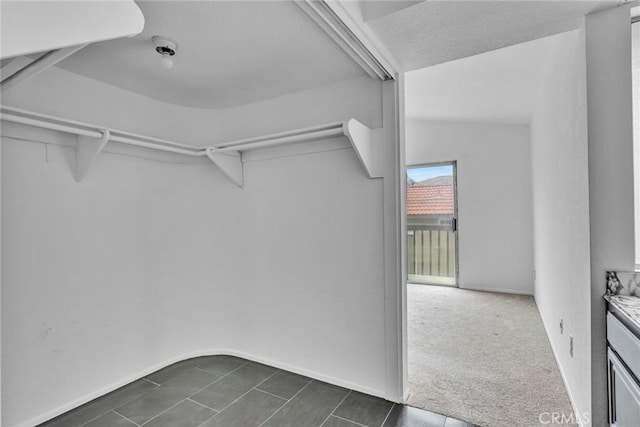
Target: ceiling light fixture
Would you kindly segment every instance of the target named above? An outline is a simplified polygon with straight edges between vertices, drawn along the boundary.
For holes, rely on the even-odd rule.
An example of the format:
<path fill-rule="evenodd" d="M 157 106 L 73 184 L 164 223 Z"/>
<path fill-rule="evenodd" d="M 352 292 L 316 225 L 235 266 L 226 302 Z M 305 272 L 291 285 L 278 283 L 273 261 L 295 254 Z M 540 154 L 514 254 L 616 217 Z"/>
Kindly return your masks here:
<path fill-rule="evenodd" d="M 163 36 L 153 36 L 152 41 L 155 47 L 156 52 L 158 52 L 161 56 L 161 64 L 163 68 L 167 69 L 171 69 L 174 64 L 173 58 L 172 58 L 175 54 L 178 46 L 177 42 L 167 37 Z"/>

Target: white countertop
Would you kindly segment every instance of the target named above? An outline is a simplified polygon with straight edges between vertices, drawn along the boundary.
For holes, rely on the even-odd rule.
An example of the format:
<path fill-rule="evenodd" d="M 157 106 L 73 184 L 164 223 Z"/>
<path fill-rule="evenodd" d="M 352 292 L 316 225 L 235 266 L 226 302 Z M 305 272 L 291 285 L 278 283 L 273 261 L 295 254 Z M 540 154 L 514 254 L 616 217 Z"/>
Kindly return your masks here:
<path fill-rule="evenodd" d="M 613 295 L 607 295 L 609 294 L 603 296 L 608 302 L 631 321 L 640 329 L 640 297 L 633 296 Z"/>

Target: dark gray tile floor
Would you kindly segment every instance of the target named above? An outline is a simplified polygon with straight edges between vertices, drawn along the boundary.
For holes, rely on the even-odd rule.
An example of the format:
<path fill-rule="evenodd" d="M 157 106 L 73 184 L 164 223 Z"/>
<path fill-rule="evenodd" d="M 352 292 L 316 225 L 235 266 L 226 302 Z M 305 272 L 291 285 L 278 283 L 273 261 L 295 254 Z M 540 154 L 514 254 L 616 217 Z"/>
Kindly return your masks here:
<path fill-rule="evenodd" d="M 169 366 L 40 425 L 50 427 L 133 427 L 137 426 L 156 427 L 370 427 L 472 427 L 472 425 L 437 414 L 398 404 L 257 363 L 230 356 L 208 356 L 186 360 Z"/>

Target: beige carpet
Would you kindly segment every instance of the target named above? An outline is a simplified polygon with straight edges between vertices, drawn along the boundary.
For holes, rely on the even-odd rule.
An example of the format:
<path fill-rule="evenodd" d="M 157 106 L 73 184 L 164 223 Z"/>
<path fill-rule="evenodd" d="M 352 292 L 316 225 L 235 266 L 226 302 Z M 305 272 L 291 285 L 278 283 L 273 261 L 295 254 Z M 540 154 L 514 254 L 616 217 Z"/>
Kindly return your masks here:
<path fill-rule="evenodd" d="M 571 413 L 571 405 L 535 304 L 532 297 L 515 295 L 470 291 L 453 288 L 423 285 L 408 285 L 409 361 L 410 405 L 488 427 L 541 426 L 539 417 L 542 412 L 560 412 Z"/>

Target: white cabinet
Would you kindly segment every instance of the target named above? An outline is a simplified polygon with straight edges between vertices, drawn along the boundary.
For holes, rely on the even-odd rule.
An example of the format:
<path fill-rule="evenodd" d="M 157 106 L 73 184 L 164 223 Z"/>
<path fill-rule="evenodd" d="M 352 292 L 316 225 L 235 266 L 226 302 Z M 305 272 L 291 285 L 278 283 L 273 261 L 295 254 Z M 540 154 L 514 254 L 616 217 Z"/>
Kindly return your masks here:
<path fill-rule="evenodd" d="M 640 386 L 632 375 L 613 351 L 609 348 L 608 353 L 609 399 L 609 421 L 611 426 L 620 427 L 638 427 L 640 420 Z"/>
<path fill-rule="evenodd" d="M 630 329 L 611 313 L 607 313 L 607 337 L 609 345 L 615 352 L 621 361 L 623 361 L 626 367 L 636 378 L 640 378 L 640 340 Z M 640 420 L 638 424 L 640 425 Z"/>

